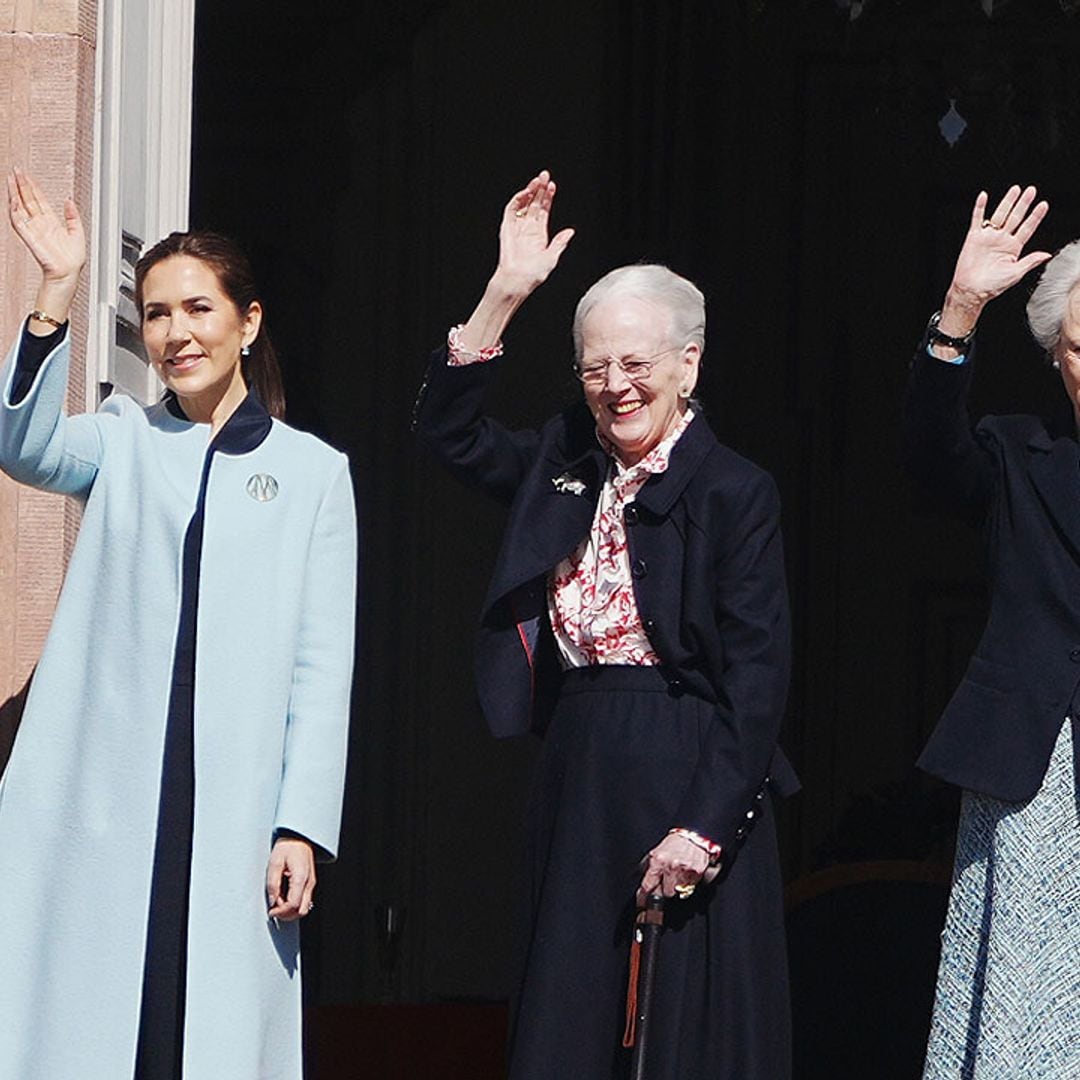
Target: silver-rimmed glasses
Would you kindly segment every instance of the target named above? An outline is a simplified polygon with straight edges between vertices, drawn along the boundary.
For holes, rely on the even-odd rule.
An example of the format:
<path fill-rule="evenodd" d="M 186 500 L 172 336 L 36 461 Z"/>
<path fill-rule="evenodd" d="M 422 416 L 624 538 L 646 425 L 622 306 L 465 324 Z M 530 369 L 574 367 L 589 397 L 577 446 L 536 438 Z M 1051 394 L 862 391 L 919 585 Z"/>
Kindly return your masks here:
<path fill-rule="evenodd" d="M 644 381 L 649 377 L 654 366 L 662 357 L 678 350 L 679 346 L 670 346 L 648 357 L 641 357 L 631 354 L 620 358 L 612 357 L 602 360 L 589 361 L 584 363 L 574 362 L 573 369 L 576 376 L 584 384 L 592 388 L 602 387 L 607 381 L 610 366 L 613 362 L 631 383 Z"/>

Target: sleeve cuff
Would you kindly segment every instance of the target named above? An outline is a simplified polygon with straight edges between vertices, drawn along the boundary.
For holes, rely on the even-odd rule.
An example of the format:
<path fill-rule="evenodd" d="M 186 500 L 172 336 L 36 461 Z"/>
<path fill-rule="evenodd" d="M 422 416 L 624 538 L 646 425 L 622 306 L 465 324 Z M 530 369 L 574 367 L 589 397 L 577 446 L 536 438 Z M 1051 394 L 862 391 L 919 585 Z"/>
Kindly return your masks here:
<path fill-rule="evenodd" d="M 503 354 L 503 346 L 500 340 L 495 345 L 482 349 L 476 352 L 463 348 L 460 343 L 460 336 L 465 327 L 462 323 L 450 329 L 447 340 L 447 366 L 465 366 L 477 363 L 484 363 Z"/>
<path fill-rule="evenodd" d="M 51 352 L 61 343 L 68 327 L 67 322 L 47 335 L 39 336 L 29 333 L 29 317 L 24 323 L 17 353 L 8 404 L 14 406 L 20 404 L 29 392 L 42 365 Z"/>

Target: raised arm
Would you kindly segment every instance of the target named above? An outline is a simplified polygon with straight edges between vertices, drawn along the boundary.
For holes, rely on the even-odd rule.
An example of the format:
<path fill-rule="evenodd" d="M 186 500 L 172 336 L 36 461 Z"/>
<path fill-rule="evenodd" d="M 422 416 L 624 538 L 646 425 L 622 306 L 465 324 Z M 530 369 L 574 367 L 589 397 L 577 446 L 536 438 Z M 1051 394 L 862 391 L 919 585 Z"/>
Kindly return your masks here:
<path fill-rule="evenodd" d="M 973 334 L 985 305 L 1021 280 L 1027 273 L 1050 258 L 1049 252 L 1022 252 L 1049 209 L 1046 201 L 1035 202 L 1036 188 L 1012 186 L 988 217 L 986 192 L 980 192 L 975 201 L 968 228 L 939 317 L 933 320 L 916 352 L 903 410 L 902 453 L 910 473 L 940 500 L 976 524 L 982 519 L 994 488 L 996 463 L 975 437 L 967 410 L 967 396 L 972 374 Z"/>
<path fill-rule="evenodd" d="M 101 434 L 98 418 L 86 415 L 68 419 L 62 414 L 67 385 L 68 336 L 67 320 L 87 253 L 81 218 L 72 200 L 65 200 L 62 216 L 53 209 L 36 183 L 19 169 L 7 176 L 10 224 L 39 267 L 41 275 L 34 308 L 27 319 L 22 336 L 0 373 L 0 466 L 17 480 L 53 491 L 84 497 L 94 480 L 101 453 Z"/>
<path fill-rule="evenodd" d="M 86 257 L 86 240 L 80 214 L 73 200 L 65 199 L 62 216 L 54 210 L 34 180 L 18 168 L 8 174 L 9 217 L 12 227 L 39 266 L 41 278 L 36 296 L 34 313 L 29 320 L 29 332 L 36 336 L 46 336 L 67 321 Z"/>
<path fill-rule="evenodd" d="M 549 239 L 549 219 L 557 187 L 545 169 L 511 197 L 503 211 L 499 232 L 499 259 L 480 301 L 467 322 L 451 331 L 448 349 L 435 352 L 413 411 L 414 429 L 457 478 L 503 502 L 510 502 L 529 466 L 536 439 L 534 432 L 511 432 L 482 413 L 483 398 L 493 373 L 489 361 L 502 352 L 501 337 L 515 312 L 527 298 L 550 275 L 574 234 L 568 227 Z"/>
<path fill-rule="evenodd" d="M 543 283 L 554 269 L 574 234 L 573 228 L 563 229 L 549 240 L 549 219 L 557 187 L 547 170 L 543 170 L 524 187 L 513 195 L 504 208 L 499 231 L 499 257 L 497 266 L 478 305 L 463 328 L 458 340 L 463 351 L 475 354 L 498 345 L 506 328 L 514 314 L 528 296 Z"/>
<path fill-rule="evenodd" d="M 986 215 L 988 197 L 986 192 L 980 192 L 974 204 L 967 234 L 958 257 L 953 276 L 942 306 L 938 329 L 947 336 L 963 339 L 973 333 L 985 305 L 1020 281 L 1030 271 L 1051 258 L 1050 253 L 1039 251 L 1021 254 L 1048 211 L 1048 203 L 1044 200 L 1034 204 L 1037 192 L 1033 185 L 1023 189 L 1013 184 L 991 215 Z M 961 353 L 960 349 L 939 343 L 932 346 L 934 353 L 942 360 L 955 360 Z"/>

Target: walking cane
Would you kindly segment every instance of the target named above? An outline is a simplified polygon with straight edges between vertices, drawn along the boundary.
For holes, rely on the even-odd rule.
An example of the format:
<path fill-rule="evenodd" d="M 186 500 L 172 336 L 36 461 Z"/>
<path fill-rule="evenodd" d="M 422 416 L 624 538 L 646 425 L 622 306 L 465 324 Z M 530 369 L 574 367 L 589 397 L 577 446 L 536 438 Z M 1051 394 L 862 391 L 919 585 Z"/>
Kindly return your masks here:
<path fill-rule="evenodd" d="M 647 899 L 645 907 L 637 913 L 631 947 L 630 968 L 627 1000 L 626 1023 L 623 1040 L 624 1047 L 632 1047 L 630 1080 L 645 1080 L 646 1058 L 649 1021 L 660 939 L 663 931 L 664 915 L 664 895 L 654 892 Z"/>

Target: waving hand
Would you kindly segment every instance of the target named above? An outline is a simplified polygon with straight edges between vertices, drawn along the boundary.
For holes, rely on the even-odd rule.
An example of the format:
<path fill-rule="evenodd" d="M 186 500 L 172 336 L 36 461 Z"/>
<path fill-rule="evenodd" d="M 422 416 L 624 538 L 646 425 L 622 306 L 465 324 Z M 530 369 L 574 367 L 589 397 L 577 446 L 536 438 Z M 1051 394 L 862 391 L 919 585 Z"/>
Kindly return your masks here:
<path fill-rule="evenodd" d="M 975 202 L 967 235 L 958 258 L 953 279 L 953 287 L 985 304 L 1018 282 L 1031 270 L 1051 258 L 1048 252 L 1036 251 L 1023 255 L 1022 251 L 1049 210 L 1048 202 L 1042 201 L 1032 207 L 1037 191 L 1032 185 L 1023 190 L 1014 184 L 1004 196 L 992 214 L 986 217 L 987 193 L 980 192 Z"/>
<path fill-rule="evenodd" d="M 566 227 L 549 240 L 549 219 L 557 187 L 547 170 L 542 170 L 522 189 L 514 194 L 504 208 L 499 231 L 499 261 L 480 302 L 462 329 L 459 341 L 464 349 L 474 353 L 495 345 L 519 306 L 552 272 L 573 236 L 574 230 Z"/>
<path fill-rule="evenodd" d="M 1029 272 L 1052 257 L 1042 250 L 1024 254 L 1024 248 L 1047 213 L 1049 206 L 1045 200 L 1035 203 L 1036 190 L 1032 185 L 1022 190 L 1018 185 L 1012 185 L 990 216 L 986 214 L 988 199 L 986 192 L 980 192 L 975 201 L 968 229 L 942 309 L 939 329 L 952 337 L 963 338 L 973 330 L 986 304 L 1022 279 Z M 950 346 L 938 343 L 933 349 L 942 359 L 951 360 L 958 353 Z"/>
<path fill-rule="evenodd" d="M 65 199 L 62 216 L 54 210 L 34 180 L 16 168 L 7 177 L 9 216 L 12 227 L 41 269 L 42 278 L 37 295 L 36 307 L 61 323 L 66 320 L 86 256 L 86 240 L 80 214 L 73 200 Z M 53 329 L 41 323 L 42 333 Z M 31 320 L 31 330 L 35 330 L 36 320 Z"/>
<path fill-rule="evenodd" d="M 504 209 L 499 232 L 499 261 L 496 275 L 509 291 L 526 295 L 543 283 L 555 267 L 574 234 L 571 228 L 564 229 L 549 240 L 549 218 L 557 186 L 544 169 L 522 189 L 513 195 Z"/>

